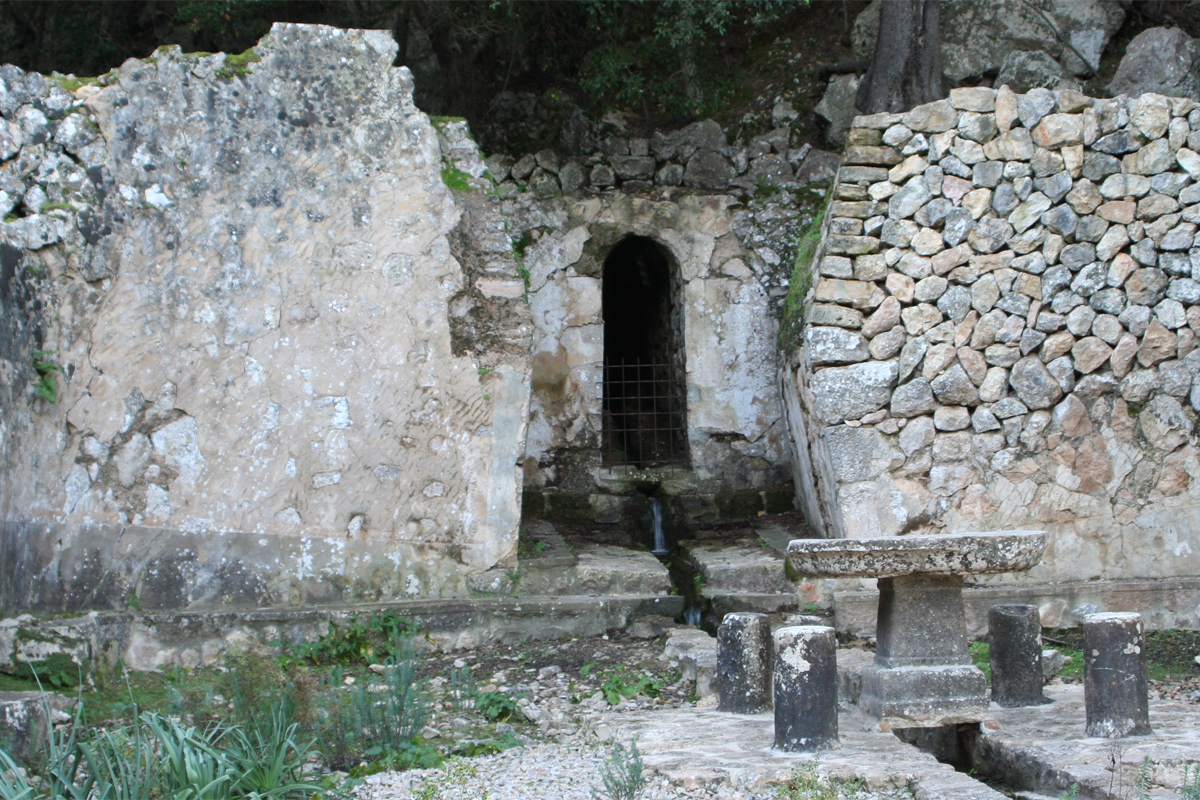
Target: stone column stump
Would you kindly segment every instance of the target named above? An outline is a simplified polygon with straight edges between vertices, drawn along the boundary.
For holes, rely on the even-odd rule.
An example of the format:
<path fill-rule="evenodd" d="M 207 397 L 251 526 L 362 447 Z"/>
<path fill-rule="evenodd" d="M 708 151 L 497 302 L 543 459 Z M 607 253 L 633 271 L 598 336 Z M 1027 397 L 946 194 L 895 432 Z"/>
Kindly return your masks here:
<path fill-rule="evenodd" d="M 1042 662 L 1041 623 L 1037 607 L 1032 605 L 1004 604 L 991 607 L 988 613 L 988 638 L 992 679 L 991 700 L 1004 707 L 1016 707 L 1045 704 L 1051 701 L 1043 695 L 1044 680 Z"/>
<path fill-rule="evenodd" d="M 773 654 L 771 634 L 767 616 L 760 613 L 737 612 L 726 614 L 717 632 L 717 674 L 716 679 L 720 711 L 745 714 L 759 713 L 771 707 Z"/>
<path fill-rule="evenodd" d="M 838 740 L 836 642 L 834 629 L 826 626 L 796 626 L 780 628 L 774 632 L 774 678 L 773 682 L 775 747 L 785 751 L 809 751 L 836 746 Z"/>
<path fill-rule="evenodd" d="M 1142 617 L 1136 613 L 1101 613 L 1087 616 L 1083 622 L 1084 675 L 1086 716 L 1086 731 L 1089 736 L 1113 738 L 1149 734 L 1147 665 Z"/>

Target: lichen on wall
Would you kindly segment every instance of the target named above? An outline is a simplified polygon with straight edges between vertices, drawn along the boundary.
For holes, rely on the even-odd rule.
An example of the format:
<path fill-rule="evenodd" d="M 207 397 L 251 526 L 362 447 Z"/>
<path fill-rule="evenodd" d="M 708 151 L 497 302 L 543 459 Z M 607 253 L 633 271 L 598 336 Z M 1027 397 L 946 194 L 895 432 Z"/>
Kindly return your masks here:
<path fill-rule="evenodd" d="M 1200 218 L 1200 110 L 1191 100 L 1150 95 L 1099 100 L 1069 91 L 1034 90 L 1022 96 L 1004 88 L 956 88 L 947 99 L 901 113 L 858 117 L 851 132 L 805 317 L 804 350 L 795 392 L 810 427 L 811 452 L 824 460 L 821 512 L 833 535 L 855 537 L 943 531 L 1046 528 L 1053 534 L 1046 558 L 1028 579 L 1059 581 L 1196 575 L 1200 569 L 1200 542 L 1195 535 L 1200 493 L 1196 424 L 1200 403 L 1200 251 L 1194 238 Z"/>
<path fill-rule="evenodd" d="M 44 186 L 51 210 L 2 224 L 7 281 L 33 282 L 29 265 L 36 258 L 49 273 L 37 290 L 46 310 L 20 351 L 6 351 L 3 509 L 6 560 L 44 577 L 24 585 L 12 603 L 113 604 L 150 596 L 160 608 L 418 597 L 465 593 L 469 576 L 513 560 L 520 505 L 518 466 L 528 403 L 528 312 L 502 221 L 488 196 L 479 154 L 452 131 L 440 133 L 413 104 L 409 71 L 391 67 L 396 45 L 385 33 L 280 24 L 247 56 L 187 55 L 166 47 L 144 61 L 130 60 L 96 85 L 29 93 L 41 77 L 2 73 L 9 99 L 24 90 L 29 102 L 0 104 L 10 138 L 23 131 L 24 145 L 3 152 L 6 180 L 36 176 L 24 195 Z M 33 348 L 54 351 L 66 379 L 56 406 L 31 394 L 28 360 Z M 451 318 L 471 297 L 488 304 L 490 339 L 456 328 Z M 9 303 L 2 314 L 9 328 L 31 315 Z M 466 175 L 466 186 L 447 186 L 447 169 Z"/>

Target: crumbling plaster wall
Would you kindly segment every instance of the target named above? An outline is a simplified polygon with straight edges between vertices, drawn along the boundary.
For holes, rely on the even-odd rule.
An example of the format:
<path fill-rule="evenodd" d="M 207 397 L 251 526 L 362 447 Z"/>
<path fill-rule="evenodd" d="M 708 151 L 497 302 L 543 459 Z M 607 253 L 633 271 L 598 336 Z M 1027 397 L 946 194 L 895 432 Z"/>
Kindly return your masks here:
<path fill-rule="evenodd" d="M 953 89 L 950 98 L 900 114 L 858 117 L 851 130 L 806 311 L 804 354 L 794 359 L 790 390 L 807 421 L 807 431 L 792 430 L 814 460 L 815 507 L 829 536 L 859 537 L 922 532 L 1046 528 L 1052 539 L 1043 562 L 1022 581 L 1042 582 L 1200 576 L 1200 459 L 1195 430 L 1200 401 L 1200 254 L 1195 237 L 1200 217 L 1200 109 L 1191 100 L 1153 95 L 1095 100 L 1070 91 L 1015 94 L 1005 88 Z M 1174 624 L 1198 626 L 1200 609 L 1180 608 Z"/>
<path fill-rule="evenodd" d="M 141 605 L 146 610 L 298 604 L 463 594 L 473 576 L 513 562 L 520 506 L 519 470 L 529 399 L 529 317 L 515 260 L 494 200 L 485 193 L 484 165 L 460 124 L 437 129 L 413 104 L 409 71 L 391 67 L 396 45 L 385 33 L 280 24 L 245 58 L 186 55 L 167 47 L 72 93 L 8 66 L 0 73 L 5 197 L 27 216 L 2 225 L 5 328 L 19 334 L 3 344 L 0 502 L 5 606 L 37 608 Z M 32 393 L 34 349 L 50 350 L 67 372 L 55 406 Z"/>

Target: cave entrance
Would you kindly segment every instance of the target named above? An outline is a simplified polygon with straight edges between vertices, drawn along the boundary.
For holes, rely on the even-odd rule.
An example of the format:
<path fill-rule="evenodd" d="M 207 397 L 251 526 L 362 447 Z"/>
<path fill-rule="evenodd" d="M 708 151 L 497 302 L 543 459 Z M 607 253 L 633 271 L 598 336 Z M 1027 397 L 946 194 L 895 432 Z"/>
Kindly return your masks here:
<path fill-rule="evenodd" d="M 604 324 L 603 417 L 603 463 L 607 466 L 633 466 L 639 468 L 688 465 L 681 288 L 680 275 L 667 251 L 650 238 L 629 235 L 613 247 L 603 263 L 602 310 Z"/>

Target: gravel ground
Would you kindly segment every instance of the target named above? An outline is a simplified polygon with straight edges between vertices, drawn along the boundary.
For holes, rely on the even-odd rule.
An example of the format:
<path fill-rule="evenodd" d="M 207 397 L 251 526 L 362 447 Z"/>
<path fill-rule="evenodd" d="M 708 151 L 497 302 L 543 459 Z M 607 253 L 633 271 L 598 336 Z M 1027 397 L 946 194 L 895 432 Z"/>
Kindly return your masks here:
<path fill-rule="evenodd" d="M 663 640 L 639 640 L 620 636 L 494 647 L 450 654 L 429 654 L 425 673 L 434 697 L 434 713 L 423 734 L 445 752 L 467 751 L 473 742 L 503 739 L 516 746 L 494 755 L 448 759 L 439 769 L 381 773 L 367 778 L 355 793 L 359 800 L 582 800 L 610 797 L 602 789 L 602 771 L 611 755 L 611 742 L 629 743 L 622 715 L 690 705 L 694 700 L 691 681 L 683 681 L 672 662 L 662 660 Z M 785 793 L 777 785 L 751 789 L 670 780 L 646 769 L 646 785 L 639 800 L 664 800 L 668 798 L 704 798 L 708 800 L 770 800 L 815 797 L 833 800 L 832 794 Z M 480 689 L 514 695 L 521 712 L 508 722 L 488 722 L 477 712 L 454 703 L 450 673 L 470 666 Z M 616 676 L 625 686 L 642 676 L 654 678 L 658 697 L 639 695 L 610 704 L 599 689 Z M 1168 680 L 1155 682 L 1151 693 L 1195 703 L 1200 701 L 1200 679 L 1174 675 Z M 907 790 L 884 792 L 844 789 L 838 797 L 860 800 L 912 797 Z"/>
<path fill-rule="evenodd" d="M 600 746 L 575 743 L 537 743 L 491 756 L 452 761 L 438 769 L 383 773 L 369 778 L 355 793 L 362 800 L 401 800 L 407 798 L 426 800 L 571 800 L 590 800 L 610 797 L 602 791 L 601 771 L 610 753 Z M 665 800 L 677 798 L 694 798 L 708 800 L 773 800 L 782 796 L 779 787 L 769 787 L 759 791 L 740 790 L 721 785 L 688 789 L 667 780 L 664 776 L 648 774 L 646 785 L 638 800 Z M 908 791 L 880 793 L 860 791 L 840 796 L 862 800 L 912 798 Z M 796 794 L 797 799 L 818 795 Z"/>

